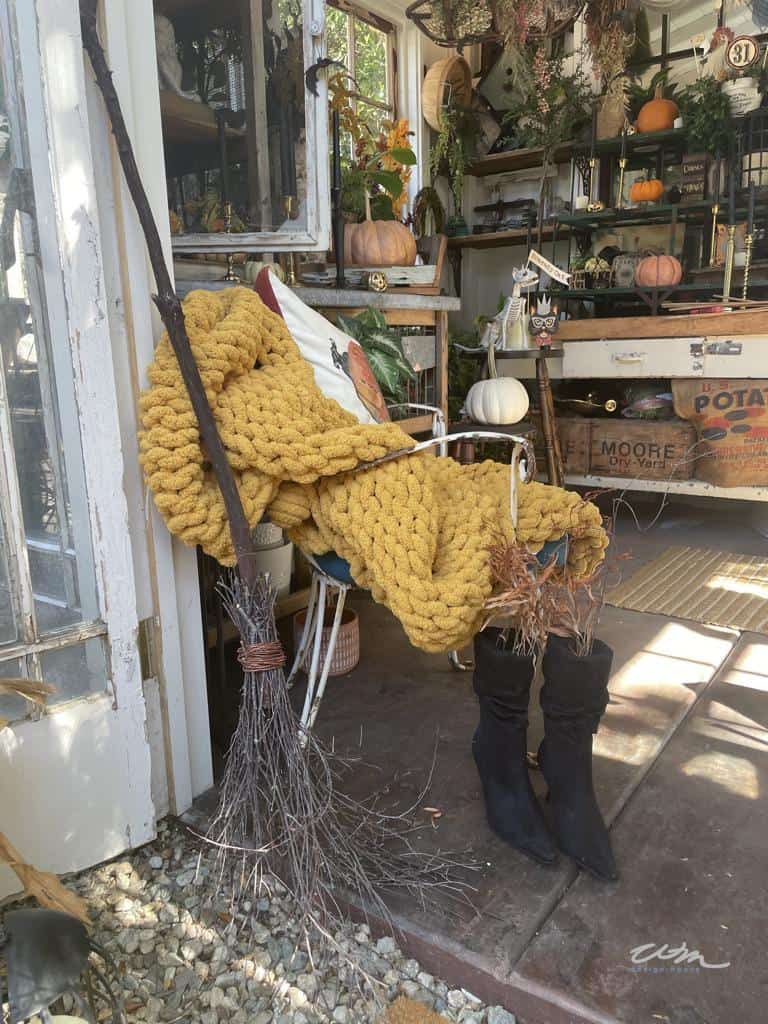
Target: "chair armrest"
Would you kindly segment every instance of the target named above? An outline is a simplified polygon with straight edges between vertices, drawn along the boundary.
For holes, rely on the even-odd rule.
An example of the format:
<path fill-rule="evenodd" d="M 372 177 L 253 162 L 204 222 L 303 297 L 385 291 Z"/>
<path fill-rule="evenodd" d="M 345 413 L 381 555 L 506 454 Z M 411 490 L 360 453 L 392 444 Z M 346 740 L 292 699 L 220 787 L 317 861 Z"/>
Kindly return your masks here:
<path fill-rule="evenodd" d="M 446 435 L 446 426 L 444 414 L 440 408 L 432 405 L 418 403 L 406 402 L 391 405 L 387 407 L 389 412 L 403 410 L 407 410 L 419 413 L 431 413 L 433 417 L 433 421 L 432 432 L 433 438 L 442 437 Z M 397 420 L 392 421 L 397 423 Z"/>

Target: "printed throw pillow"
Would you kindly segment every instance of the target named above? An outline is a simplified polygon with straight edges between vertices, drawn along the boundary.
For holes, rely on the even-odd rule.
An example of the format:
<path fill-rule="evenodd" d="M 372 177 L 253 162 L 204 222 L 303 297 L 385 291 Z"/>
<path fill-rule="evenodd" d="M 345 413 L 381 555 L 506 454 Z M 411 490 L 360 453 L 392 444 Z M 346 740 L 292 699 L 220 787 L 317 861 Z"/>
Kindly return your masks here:
<path fill-rule="evenodd" d="M 308 306 L 268 268 L 263 268 L 256 278 L 254 289 L 268 308 L 282 317 L 302 355 L 312 366 L 317 385 L 326 396 L 335 400 L 364 424 L 383 422 L 390 419 L 381 391 L 363 350 L 357 341 L 346 335 L 319 313 Z"/>

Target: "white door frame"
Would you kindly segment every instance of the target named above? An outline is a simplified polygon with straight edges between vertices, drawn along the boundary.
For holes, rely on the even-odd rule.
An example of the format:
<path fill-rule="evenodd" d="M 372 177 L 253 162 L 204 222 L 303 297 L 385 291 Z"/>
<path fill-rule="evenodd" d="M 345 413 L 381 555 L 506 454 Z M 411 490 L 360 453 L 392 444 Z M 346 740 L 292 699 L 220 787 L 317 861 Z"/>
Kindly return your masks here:
<path fill-rule="evenodd" d="M 55 345 L 69 340 L 91 528 L 99 614 L 106 627 L 110 679 L 104 691 L 57 705 L 36 721 L 24 720 L 0 732 L 0 822 L 22 854 L 39 866 L 59 872 L 72 871 L 152 839 L 156 826 L 150 786 L 150 760 L 137 638 L 137 604 L 127 502 L 123 488 L 123 460 L 99 228 L 99 216 L 89 132 L 77 0 L 7 0 L 10 13 L 16 12 L 19 74 L 23 72 L 25 105 L 46 305 Z M 0 876 L 0 896 L 19 887 L 6 869 Z"/>
<path fill-rule="evenodd" d="M 159 780 L 154 789 L 159 817 L 169 810 L 180 814 L 213 783 L 202 622 L 196 554 L 170 535 L 144 483 L 138 460 L 139 394 L 148 385 L 147 372 L 163 327 L 152 300 L 154 280 L 149 264 L 144 237 L 117 156 L 101 98 L 88 65 L 88 102 L 94 160 L 98 169 L 97 186 L 114 361 L 117 368 L 117 394 L 126 464 L 124 480 L 137 581 L 139 618 L 151 625 L 154 680 L 144 681 L 149 699 L 150 735 L 162 736 L 163 744 L 153 750 L 155 777 Z M 99 28 L 143 181 L 157 223 L 168 267 L 172 270 L 171 236 L 168 220 L 152 0 L 103 0 Z"/>

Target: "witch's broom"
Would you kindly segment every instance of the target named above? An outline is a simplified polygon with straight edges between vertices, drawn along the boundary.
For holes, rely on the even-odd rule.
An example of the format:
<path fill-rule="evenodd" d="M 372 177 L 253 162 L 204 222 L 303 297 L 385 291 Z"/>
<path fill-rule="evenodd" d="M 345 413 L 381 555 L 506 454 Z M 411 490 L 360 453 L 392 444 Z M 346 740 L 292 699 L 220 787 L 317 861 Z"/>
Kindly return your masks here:
<path fill-rule="evenodd" d="M 329 936 L 333 925 L 346 917 L 337 900 L 340 894 L 388 919 L 380 890 L 402 888 L 423 902 L 438 890 L 451 897 L 466 899 L 466 884 L 453 879 L 454 861 L 416 852 L 408 841 L 408 812 L 385 816 L 370 804 L 360 804 L 344 796 L 334 785 L 341 761 L 324 750 L 312 734 L 303 735 L 289 701 L 283 670 L 284 657 L 274 621 L 274 593 L 267 579 L 256 572 L 251 532 L 229 462 L 192 352 L 180 300 L 173 289 L 156 224 L 140 176 L 119 100 L 97 31 L 97 0 L 80 0 L 82 39 L 109 117 L 123 171 L 144 234 L 158 290 L 153 298 L 163 320 L 197 419 L 202 441 L 223 497 L 238 567 L 218 589 L 241 638 L 239 653 L 244 679 L 238 723 L 229 749 L 218 811 L 207 837 L 219 852 L 219 877 L 233 881 L 232 896 L 257 893 L 266 877 L 275 875 L 294 897 L 304 933 L 313 928 Z"/>

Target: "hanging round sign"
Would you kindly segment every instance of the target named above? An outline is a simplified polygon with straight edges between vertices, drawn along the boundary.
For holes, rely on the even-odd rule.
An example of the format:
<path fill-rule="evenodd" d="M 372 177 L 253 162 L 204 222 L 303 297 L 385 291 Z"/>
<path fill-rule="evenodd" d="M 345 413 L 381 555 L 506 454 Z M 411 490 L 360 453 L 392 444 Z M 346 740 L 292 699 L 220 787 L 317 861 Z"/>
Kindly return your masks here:
<path fill-rule="evenodd" d="M 746 35 L 740 35 L 733 38 L 727 46 L 725 54 L 725 61 L 733 70 L 744 70 L 752 66 L 759 59 L 759 44 L 754 37 Z"/>

